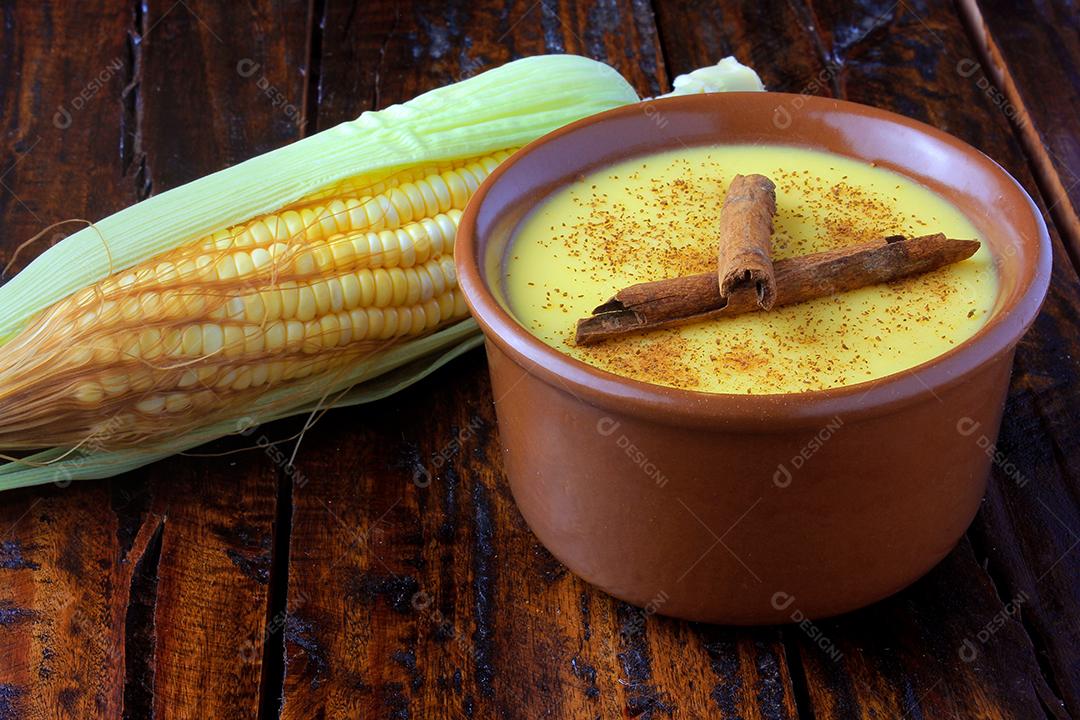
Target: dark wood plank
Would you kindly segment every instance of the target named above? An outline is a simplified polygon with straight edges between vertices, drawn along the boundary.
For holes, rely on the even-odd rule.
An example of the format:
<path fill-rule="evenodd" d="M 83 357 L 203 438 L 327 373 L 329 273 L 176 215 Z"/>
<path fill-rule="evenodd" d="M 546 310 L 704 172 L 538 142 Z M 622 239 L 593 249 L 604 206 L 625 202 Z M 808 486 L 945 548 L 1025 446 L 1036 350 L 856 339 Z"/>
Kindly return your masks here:
<path fill-rule="evenodd" d="M 278 469 L 260 452 L 219 459 L 177 458 L 113 481 L 31 489 L 6 495 L 0 514 L 0 575 L 0 717 L 254 717 L 259 708 L 269 601 Z M 0 81 L 5 89 L 2 110 L 9 140 L 0 209 L 4 222 L 3 255 L 50 223 L 74 216 L 98 218 L 144 197 L 300 137 L 299 116 L 291 106 L 302 106 L 308 9 L 291 3 L 257 8 L 242 3 L 212 6 L 164 1 L 101 7 L 94 4 L 7 7 Z M 210 447 L 210 451 L 236 449 L 240 442 Z"/>
<path fill-rule="evenodd" d="M 1060 433 L 1047 434 L 1044 428 L 1068 426 L 1075 396 L 1057 389 L 1076 386 L 1076 365 L 1067 361 L 1070 350 L 1059 342 L 1075 329 L 1044 321 L 1052 360 L 1029 365 L 1033 370 L 1019 378 L 1013 403 L 1025 408 L 1025 413 L 1007 414 L 1002 439 L 1011 448 L 1008 458 L 1018 472 L 1000 471 L 985 514 L 989 519 L 980 537 L 983 545 L 995 548 L 989 566 L 1010 593 L 1025 593 L 1032 610 L 1023 615 L 1026 627 L 1042 644 L 1043 662 L 1059 680 L 1058 691 L 1073 715 L 1080 713 L 1080 673 L 1076 672 L 1080 625 L 1075 598 L 1080 589 L 1080 566 L 1070 548 L 1080 543 L 1080 514 L 1075 511 L 1080 473 L 1075 446 L 1060 446 Z M 1025 148 L 1052 216 L 1075 266 L 1080 267 L 1080 55 L 1080 17 L 1069 3 L 1043 2 L 1021 7 L 1011 3 L 967 1 L 960 3 L 980 55 L 962 66 L 963 73 L 1010 119 Z M 1023 531 L 1035 516 L 1059 542 Z M 996 527 L 1013 531 L 1020 542 L 1001 542 Z M 1041 482 L 1045 479 L 1069 478 L 1071 483 Z M 1075 313 L 1077 299 L 1069 298 Z"/>
<path fill-rule="evenodd" d="M 131 566 L 137 563 L 145 546 L 145 531 L 138 546 L 121 547 L 107 483 L 67 487 L 53 486 L 5 494 L 0 509 L 0 718 L 120 716 L 124 694 L 124 626 Z M 4 127 L 0 166 L 0 261 L 7 264 L 18 244 L 58 221 L 73 217 L 105 215 L 133 201 L 136 195 L 117 156 L 127 118 L 120 97 L 131 73 L 126 36 L 132 24 L 131 8 L 91 1 L 63 7 L 34 4 L 6 5 L 0 32 L 0 121 Z M 51 231 L 40 243 L 45 247 L 55 238 Z"/>
<path fill-rule="evenodd" d="M 516 511 L 499 467 L 497 436 L 485 368 L 468 357 L 394 399 L 363 409 L 337 411 L 338 420 L 306 439 L 298 465 L 302 486 L 295 489 L 284 713 L 285 718 L 369 716 L 376 717 L 688 717 L 796 718 L 782 643 L 774 629 L 735 631 L 676 622 L 617 602 L 573 577 L 538 544 Z M 354 482 L 346 484 L 333 480 L 333 467 Z"/>
<path fill-rule="evenodd" d="M 963 0 L 960 4 L 981 54 L 957 67 L 991 97 L 993 103 L 1012 120 L 1021 137 L 1055 221 L 1070 251 L 1074 264 L 1080 266 L 1080 16 L 1074 3 L 1057 0 L 1028 4 L 1020 4 L 996 0 Z"/>
<path fill-rule="evenodd" d="M 413 389 L 371 407 L 337 411 L 303 441 L 294 481 L 283 717 L 688 717 L 795 718 L 796 710 L 783 646 L 775 629 L 735 632 L 671 621 L 616 602 L 573 577 L 536 542 L 515 509 L 502 474 L 488 379 L 480 353 L 461 359 Z M 323 127 L 524 54 L 566 50 L 604 58 L 630 77 L 641 93 L 656 93 L 666 85 L 648 6 L 641 3 L 516 3 L 507 8 L 491 3 L 343 4 L 328 2 L 322 37 L 319 125 Z"/>
<path fill-rule="evenodd" d="M 259 709 L 270 592 L 278 469 L 262 452 L 249 452 L 217 458 L 174 458 L 148 471 L 152 478 L 150 509 L 165 519 L 156 574 L 148 663 L 153 675 L 151 708 L 157 717 L 254 717 Z M 143 192 L 160 192 L 301 137 L 308 10 L 304 4 L 180 3 L 164 0 L 144 4 L 139 17 L 142 37 L 135 54 L 139 81 L 132 89 L 137 119 L 132 158 Z M 243 447 L 243 441 L 213 445 L 208 452 Z"/>
<path fill-rule="evenodd" d="M 147 517 L 122 547 L 118 517 L 110 511 L 110 491 L 105 482 L 93 486 L 43 489 L 10 493 L 2 512 L 3 533 L 0 543 L 0 718 L 47 718 L 62 712 L 74 717 L 120 717 L 125 699 L 125 624 L 134 568 L 138 567 L 155 533 L 156 519 Z"/>
<path fill-rule="evenodd" d="M 327 0 L 323 16 L 317 24 L 320 60 L 318 123 L 320 129 L 354 118 L 363 111 L 406 100 L 425 91 L 527 55 L 565 52 L 589 56 L 612 64 L 644 95 L 655 95 L 667 89 L 662 59 L 657 44 L 651 6 L 643 0 L 596 2 L 517 0 L 508 3 L 354 2 Z"/>
<path fill-rule="evenodd" d="M 871 609 L 818 625 L 839 659 L 797 629 L 734 630 L 675 622 L 617 603 L 573 578 L 537 544 L 515 511 L 501 475 L 486 370 L 474 354 L 399 397 L 365 408 L 336 412 L 304 440 L 298 467 L 287 472 L 264 454 L 173 461 L 117 481 L 10 493 L 0 518 L 0 717 L 89 716 L 253 716 L 264 684 L 270 716 L 283 692 L 285 716 L 462 717 L 796 717 L 798 695 L 815 717 L 1037 717 L 1060 712 L 1059 696 L 1076 716 L 1077 576 L 1076 442 L 1071 417 L 1077 398 L 1077 281 L 1059 244 L 1052 296 L 1035 330 L 1021 346 L 994 485 L 971 538 L 915 588 Z M 97 217 L 139 198 L 297 137 L 302 109 L 306 7 L 162 3 L 139 10 L 8 9 L 0 72 L 5 120 L 12 162 L 0 198 L 5 227 L 4 253 L 48 223 L 75 213 Z M 866 3 L 859 9 L 771 2 L 732 10 L 730 4 L 672 5 L 660 12 L 673 71 L 685 71 L 732 51 L 756 65 L 773 88 L 848 96 L 926 119 L 986 149 L 1034 189 L 1016 143 L 976 82 L 948 69 L 953 56 L 970 47 L 949 8 Z M 397 6 L 387 3 L 341 6 L 331 0 L 314 46 L 319 52 L 320 127 L 522 54 L 563 49 L 607 58 L 650 95 L 667 84 L 648 7 L 636 3 Z M 69 105 L 89 83 L 75 71 L 92 55 L 108 67 L 119 47 L 122 67 L 71 118 L 50 126 L 49 108 Z M 274 521 L 292 518 L 289 590 L 271 571 Z M 288 661 L 284 682 L 261 662 L 283 642 Z M 259 432 L 278 439 L 297 428 L 282 422 Z M 431 471 L 431 485 L 414 484 L 418 466 Z M 72 43 L 70 37 L 91 31 L 97 43 Z M 279 478 L 286 491 L 284 508 L 274 504 Z M 982 641 L 978 634 L 998 617 L 1003 623 Z M 146 37 L 128 53 L 127 31 Z M 80 49 L 70 58 L 56 49 L 63 43 Z"/>
<path fill-rule="evenodd" d="M 877 632 L 855 617 L 827 625 L 838 646 L 862 648 L 859 659 L 834 666 L 806 655 L 803 663 L 816 717 L 868 716 L 873 712 L 938 715 L 988 713 L 1020 717 L 1042 717 L 1042 707 L 1078 714 L 1076 659 L 1080 644 L 1080 580 L 1076 552 L 1080 521 L 1077 505 L 1077 436 L 1070 413 L 1078 399 L 1080 285 L 1054 227 L 1055 265 L 1051 291 L 1041 317 L 1020 346 L 990 494 L 970 535 L 974 553 L 961 549 L 947 560 L 947 581 L 937 572 L 918 587 L 869 612 L 876 620 Z M 923 120 L 965 139 L 997 159 L 1039 199 L 1038 188 L 1005 114 L 977 78 L 957 70 L 962 60 L 978 56 L 955 9 L 943 5 L 906 1 L 901 3 L 758 3 L 753 9 L 694 2 L 664 3 L 659 12 L 669 70 L 682 73 L 707 58 L 729 52 L 751 60 L 776 44 L 776 35 L 799 52 L 780 52 L 757 65 L 768 88 L 831 95 L 887 108 Z M 974 668 L 959 657 L 965 639 L 975 644 Z M 1000 619 L 1006 628 L 979 640 L 979 630 Z M 898 642 L 912 632 L 929 642 Z M 685 40 L 686 27 L 696 39 Z M 694 25 L 689 18 L 709 18 Z"/>
<path fill-rule="evenodd" d="M 1008 610 L 995 606 L 995 587 L 980 567 L 966 540 L 925 578 L 900 594 L 846 617 L 818 622 L 819 629 L 841 655 L 837 659 L 805 634 L 795 633 L 815 718 L 972 717 L 1001 719 L 1045 717 L 1041 705 L 1054 702 L 1033 664 L 1031 644 L 1015 614 L 1024 607 L 1010 604 Z M 980 640 L 980 633 L 1000 613 L 1001 623 Z"/>

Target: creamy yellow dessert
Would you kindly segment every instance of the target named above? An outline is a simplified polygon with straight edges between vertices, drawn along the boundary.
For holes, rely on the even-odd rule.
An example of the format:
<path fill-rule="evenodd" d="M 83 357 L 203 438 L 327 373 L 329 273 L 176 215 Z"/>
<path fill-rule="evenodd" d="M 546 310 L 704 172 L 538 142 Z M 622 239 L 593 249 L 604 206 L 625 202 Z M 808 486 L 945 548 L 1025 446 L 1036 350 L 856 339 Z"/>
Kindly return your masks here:
<path fill-rule="evenodd" d="M 897 234 L 916 236 L 940 232 L 952 238 L 980 239 L 977 230 L 961 212 L 932 191 L 899 174 L 842 156 L 786 146 L 739 145 L 687 148 L 628 160 L 581 178 L 545 199 L 518 227 L 503 260 L 503 288 L 510 311 L 539 339 L 579 360 L 626 377 L 679 388 L 722 393 L 786 393 L 832 388 L 876 379 L 919 364 L 941 354 L 972 336 L 986 321 L 996 301 L 997 279 L 986 243 L 972 258 L 933 272 L 791 306 L 609 340 L 598 345 L 578 346 L 573 342 L 575 323 L 620 289 L 635 283 L 716 270 L 719 215 L 726 188 L 736 174 L 761 173 L 775 181 L 777 208 L 772 239 L 774 259 L 788 258 Z"/>

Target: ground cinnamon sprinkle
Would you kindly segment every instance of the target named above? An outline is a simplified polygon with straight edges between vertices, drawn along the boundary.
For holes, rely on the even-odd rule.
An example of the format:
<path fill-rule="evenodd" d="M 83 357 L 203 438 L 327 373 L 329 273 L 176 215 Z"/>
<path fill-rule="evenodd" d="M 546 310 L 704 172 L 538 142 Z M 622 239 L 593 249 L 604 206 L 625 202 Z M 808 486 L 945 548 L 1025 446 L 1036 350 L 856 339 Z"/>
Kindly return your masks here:
<path fill-rule="evenodd" d="M 700 386 L 702 366 L 696 363 L 688 341 L 674 331 L 662 331 L 618 352 L 609 354 L 606 358 L 606 367 L 612 372 L 629 377 L 663 377 L 665 385 L 685 389 L 694 389 Z"/>

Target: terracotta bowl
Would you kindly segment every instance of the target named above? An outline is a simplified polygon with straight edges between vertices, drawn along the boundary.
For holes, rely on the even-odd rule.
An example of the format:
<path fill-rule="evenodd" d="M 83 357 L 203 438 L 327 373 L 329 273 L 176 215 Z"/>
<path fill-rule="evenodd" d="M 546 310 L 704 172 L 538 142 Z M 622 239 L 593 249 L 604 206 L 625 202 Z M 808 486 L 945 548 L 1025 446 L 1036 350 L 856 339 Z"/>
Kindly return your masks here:
<path fill-rule="evenodd" d="M 1039 211 L 1017 182 L 979 151 L 931 127 L 878 109 L 830 99 L 773 93 L 733 93 L 665 99 L 618 109 L 588 118 L 543 137 L 509 159 L 484 182 L 462 218 L 455 248 L 460 284 L 484 334 L 507 475 L 520 512 L 543 544 L 574 573 L 613 595 L 656 612 L 689 619 L 736 624 L 772 623 L 840 614 L 893 594 L 926 573 L 952 549 L 973 519 L 985 491 L 1017 342 L 1035 318 L 1047 289 L 1051 265 L 1050 241 Z M 908 176 L 950 200 L 971 218 L 998 262 L 1001 291 L 990 320 L 973 338 L 927 363 L 873 382 L 817 392 L 747 396 L 677 390 L 626 379 L 573 360 L 530 335 L 502 304 L 499 267 L 515 228 L 526 213 L 575 176 L 636 155 L 696 144 L 778 143 L 828 151 L 875 163 Z"/>

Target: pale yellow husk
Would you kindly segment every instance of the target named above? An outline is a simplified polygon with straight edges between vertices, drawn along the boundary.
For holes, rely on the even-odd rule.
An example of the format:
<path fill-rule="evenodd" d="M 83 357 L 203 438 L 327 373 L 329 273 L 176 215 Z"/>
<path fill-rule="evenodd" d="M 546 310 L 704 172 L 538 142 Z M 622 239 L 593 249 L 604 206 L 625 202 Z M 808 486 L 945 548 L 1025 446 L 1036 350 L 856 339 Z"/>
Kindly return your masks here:
<path fill-rule="evenodd" d="M 618 73 L 606 65 L 575 55 L 529 57 L 359 118 L 144 201 L 81 230 L 49 249 L 0 289 L 0 348 L 54 304 L 119 272 L 212 233 L 274 211 L 346 179 L 360 177 L 374 184 L 412 167 L 475 157 L 520 146 L 574 120 L 638 100 L 634 91 Z M 390 343 L 331 375 L 316 375 L 265 391 L 223 421 L 220 415 L 200 427 L 186 427 L 174 437 L 133 448 L 108 448 L 89 437 L 76 448 L 55 447 L 0 467 L 0 489 L 113 476 L 228 434 L 252 435 L 252 428 L 277 418 L 380 399 L 413 383 L 480 343 L 478 328 L 470 319 L 426 335 Z M 747 69 L 729 62 L 672 94 L 744 88 Z M 724 80 L 735 72 L 738 82 Z"/>

